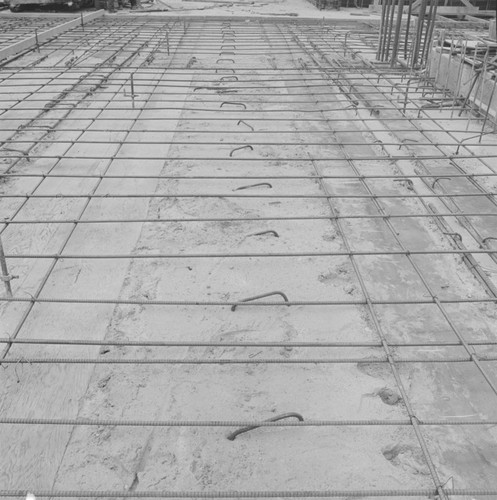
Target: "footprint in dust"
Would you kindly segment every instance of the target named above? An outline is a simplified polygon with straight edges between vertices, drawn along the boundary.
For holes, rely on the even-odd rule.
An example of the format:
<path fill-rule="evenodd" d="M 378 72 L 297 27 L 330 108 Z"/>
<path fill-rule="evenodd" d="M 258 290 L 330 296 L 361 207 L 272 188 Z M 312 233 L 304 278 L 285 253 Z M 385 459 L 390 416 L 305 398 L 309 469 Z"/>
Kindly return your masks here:
<path fill-rule="evenodd" d="M 357 364 L 358 370 L 367 375 L 374 378 L 387 379 L 391 376 L 391 369 L 387 363 L 375 363 L 361 362 Z"/>
<path fill-rule="evenodd" d="M 383 388 L 376 390 L 374 393 L 375 396 L 379 396 L 383 402 L 388 405 L 393 406 L 398 404 L 402 402 L 402 397 L 398 393 L 391 389 L 387 387 L 383 387 Z"/>
<path fill-rule="evenodd" d="M 363 399 L 367 397 L 370 398 L 380 397 L 383 403 L 392 406 L 400 405 L 403 401 L 402 397 L 395 391 L 387 387 L 383 387 L 378 389 L 377 389 L 371 393 L 363 394 L 361 397 L 361 401 L 359 409 L 362 409 L 362 405 Z"/>
<path fill-rule="evenodd" d="M 382 449 L 382 453 L 386 460 L 387 460 L 393 465 L 409 472 L 417 474 L 429 475 L 429 470 L 424 458 L 423 454 L 420 448 L 411 445 L 398 443 L 396 444 L 388 445 Z"/>

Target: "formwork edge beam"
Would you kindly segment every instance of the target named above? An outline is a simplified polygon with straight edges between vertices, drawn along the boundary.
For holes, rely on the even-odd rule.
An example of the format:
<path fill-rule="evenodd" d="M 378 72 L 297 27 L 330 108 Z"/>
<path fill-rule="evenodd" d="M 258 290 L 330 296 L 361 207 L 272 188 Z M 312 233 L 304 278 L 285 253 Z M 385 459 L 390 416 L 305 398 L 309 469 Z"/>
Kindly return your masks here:
<path fill-rule="evenodd" d="M 50 39 L 81 25 L 82 19 L 84 23 L 90 22 L 105 15 L 105 11 L 102 9 L 82 16 L 82 18 L 78 17 L 69 21 L 39 33 L 28 38 L 19 42 L 13 44 L 0 50 L 0 61 L 7 58 L 14 56 L 26 50 L 36 47 L 37 43 L 42 43 Z"/>

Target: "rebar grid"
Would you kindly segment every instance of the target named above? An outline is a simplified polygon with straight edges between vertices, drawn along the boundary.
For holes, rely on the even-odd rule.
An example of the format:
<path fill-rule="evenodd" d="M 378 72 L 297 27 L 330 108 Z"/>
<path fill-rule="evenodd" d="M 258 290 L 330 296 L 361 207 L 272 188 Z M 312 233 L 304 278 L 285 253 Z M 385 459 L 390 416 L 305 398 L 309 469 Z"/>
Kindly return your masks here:
<path fill-rule="evenodd" d="M 34 297 L 38 297 L 41 293 L 59 259 L 54 259 L 39 286 Z M 32 302 L 25 311 L 21 320 L 18 324 L 12 335 L 14 339 L 17 335 L 22 328 L 32 309 L 34 304 Z M 64 250 L 78 224 L 73 224 L 72 228 L 66 237 L 60 249 L 62 251 Z M 121 46 L 107 59 L 114 58 L 121 53 L 123 47 L 125 47 L 128 40 L 123 36 Z M 3 350 L 0 355 L 0 359 L 3 361 L 8 354 L 12 344 L 8 344 Z M 78 215 L 78 219 L 81 219 L 90 202 L 90 198 L 89 197 Z M 125 60 L 120 65 L 125 64 L 140 54 L 137 51 L 136 53 L 126 57 Z M 93 189 L 93 193 L 97 190 L 103 179 L 101 177 L 95 185 Z M 160 33 L 167 25 L 157 28 L 156 34 Z M 93 70 L 93 72 L 99 70 L 104 63 L 97 65 Z M 104 170 L 104 174 L 110 167 L 113 162 L 108 162 L 107 166 Z M 6 223 L 0 231 L 0 235 L 8 227 Z M 57 161 L 51 169 L 55 169 L 58 164 Z M 36 190 L 41 184 L 39 182 L 35 189 Z M 22 206 L 18 208 L 17 213 L 22 209 Z M 142 48 L 146 48 L 146 43 L 144 43 Z M 138 35 L 138 30 L 135 29 L 137 37 Z M 110 73 L 112 75 L 112 69 Z M 166 70 L 164 70 L 164 75 Z"/>
<path fill-rule="evenodd" d="M 272 54 L 285 54 L 292 57 L 295 67 L 301 66 L 298 59 L 303 54 L 323 73 L 323 87 L 335 89 L 325 95 L 332 96 L 341 93 L 346 99 L 331 99 L 337 108 L 327 109 L 321 92 L 315 92 L 320 86 L 311 85 L 302 77 L 302 85 L 283 86 L 289 96 L 294 95 L 292 88 L 306 89 L 297 95 L 309 96 L 309 101 L 301 101 L 310 105 L 314 102 L 317 109 L 313 112 L 320 116 L 315 122 L 326 124 L 327 130 L 318 133 L 328 133 L 334 138 L 329 142 L 314 142 L 302 138 L 315 132 L 297 129 L 293 132 L 300 141 L 288 142 L 230 142 L 230 149 L 249 144 L 253 149 L 261 145 L 275 146 L 276 148 L 291 145 L 302 147 L 303 153 L 300 158 L 282 158 L 278 151 L 270 150 L 271 156 L 254 159 L 249 152 L 247 157 L 209 157 L 202 162 L 204 166 L 214 161 L 236 169 L 238 162 L 270 163 L 274 157 L 279 168 L 285 162 L 301 162 L 300 169 L 309 169 L 307 175 L 117 175 L 108 173 L 114 162 L 130 159 L 137 161 L 157 160 L 181 162 L 195 157 L 181 157 L 181 148 L 169 157 L 131 156 L 119 153 L 122 147 L 133 144 L 212 145 L 219 151 L 219 144 L 207 141 L 133 141 L 130 136 L 135 131 L 134 124 L 150 118 L 141 118 L 149 104 L 156 102 L 151 96 L 161 95 L 161 82 L 167 79 L 175 57 L 192 53 L 188 44 L 181 44 L 190 35 L 213 33 L 213 45 L 221 39 L 215 35 L 220 31 L 215 21 L 192 21 L 176 27 L 176 39 L 169 35 L 169 44 L 167 51 L 162 43 L 147 52 L 147 58 L 141 56 L 141 65 L 134 66 L 138 47 L 145 49 L 153 34 L 156 35 L 166 29 L 162 23 L 142 18 L 140 21 L 126 20 L 131 31 L 139 32 L 133 43 L 124 45 L 117 51 L 125 57 L 118 67 L 101 65 L 98 72 L 104 69 L 109 72 L 101 81 L 105 85 L 124 65 L 127 70 L 140 71 L 143 66 L 154 63 L 149 58 L 167 58 L 158 78 L 146 82 L 154 88 L 143 94 L 141 100 L 131 95 L 120 110 L 131 110 L 135 105 L 135 117 L 126 119 L 133 123 L 124 131 L 124 138 L 118 140 L 89 141 L 81 137 L 96 122 L 110 119 L 102 114 L 115 110 L 111 105 L 122 97 L 114 92 L 114 99 L 100 99 L 106 93 L 112 94 L 110 90 L 95 89 L 90 93 L 85 93 L 80 102 L 91 101 L 90 110 L 98 114 L 91 118 L 76 118 L 89 123 L 73 129 L 79 135 L 70 141 L 40 138 L 35 140 L 3 139 L 0 158 L 12 159 L 12 156 L 1 154 L 9 144 L 32 144 L 33 148 L 41 144 L 64 144 L 67 154 L 44 155 L 36 153 L 17 157 L 6 169 L 3 179 L 11 182 L 33 176 L 38 181 L 28 194 L 0 194 L 0 199 L 24 198 L 3 223 L 2 234 L 24 223 L 73 224 L 56 253 L 11 253 L 7 238 L 6 262 L 14 267 L 19 259 L 49 259 L 52 261 L 34 295 L 24 297 L 22 288 L 14 290 L 14 297 L 0 298 L 6 304 L 27 302 L 28 306 L 10 337 L 0 342 L 7 344 L 0 361 L 7 366 L 30 365 L 30 364 L 195 364 L 196 365 L 237 364 L 337 364 L 388 363 L 405 406 L 408 418 L 402 420 L 312 420 L 295 423 L 292 422 L 162 420 L 162 421 L 95 419 L 59 419 L 0 417 L 0 424 L 15 424 L 15 425 L 78 425 L 175 427 L 260 426 L 361 426 L 376 425 L 406 426 L 413 429 L 435 488 L 417 490 L 254 491 L 35 491 L 36 495 L 53 497 L 337 497 L 337 496 L 427 496 L 438 495 L 439 498 L 448 498 L 449 495 L 494 495 L 497 492 L 491 489 L 447 489 L 440 478 L 421 428 L 427 426 L 496 425 L 493 419 L 451 420 L 418 420 L 399 371 L 397 363 L 467 363 L 475 366 L 494 392 L 497 392 L 494 382 L 480 362 L 496 362 L 496 355 L 475 352 L 474 346 L 493 346 L 496 340 L 470 340 L 453 321 L 445 306 L 449 304 L 497 304 L 497 296 L 488 293 L 491 282 L 482 288 L 482 296 L 473 298 L 438 297 L 414 256 L 445 255 L 467 257 L 470 254 L 492 256 L 496 253 L 491 248 L 454 248 L 454 241 L 449 238 L 441 244 L 444 247 L 420 251 L 403 242 L 391 220 L 397 218 L 420 219 L 429 218 L 431 221 L 441 217 L 459 220 L 462 217 L 496 217 L 497 211 L 485 213 L 478 204 L 481 199 L 489 202 L 488 208 L 495 208 L 495 193 L 484 184 L 496 174 L 486 159 L 497 156 L 484 151 L 473 152 L 470 148 L 481 146 L 457 140 L 454 135 L 458 130 L 442 130 L 450 139 L 447 143 L 433 143 L 432 137 L 426 136 L 425 143 L 376 141 L 376 133 L 392 132 L 378 117 L 367 119 L 367 115 L 377 111 L 371 103 L 386 102 L 389 105 L 381 107 L 381 113 L 392 111 L 402 115 L 401 120 L 419 133 L 416 113 L 424 114 L 420 122 L 436 123 L 429 110 L 417 102 L 425 89 L 393 90 L 392 78 L 400 79 L 401 83 L 406 75 L 396 72 L 378 75 L 377 70 L 355 53 L 352 67 L 341 67 L 340 60 L 348 58 L 347 51 L 363 46 L 359 33 L 354 33 L 356 46 L 349 44 L 347 32 L 338 30 L 337 37 L 344 40 L 330 44 L 321 41 L 319 46 L 311 37 L 322 34 L 323 28 L 293 24 L 259 22 L 250 27 L 250 36 L 264 39 Z M 362 296 L 351 300 L 295 300 L 291 298 L 285 303 L 275 301 L 244 302 L 243 300 L 141 300 L 132 298 L 94 299 L 94 298 L 42 297 L 46 283 L 53 276 L 53 272 L 64 259 L 127 259 L 132 263 L 135 259 L 191 258 L 263 258 L 346 257 L 352 265 Z M 184 342 L 150 341 L 89 341 L 84 339 L 61 341 L 56 339 L 23 339 L 19 335 L 26 328 L 26 321 L 34 307 L 49 303 L 216 307 L 359 306 L 366 311 L 374 326 L 377 342 L 340 343 L 331 342 Z M 192 221 L 327 220 L 337 231 L 345 250 L 284 252 L 134 253 L 90 255 L 65 251 L 79 224 L 120 222 L 119 223 Z M 136 198 L 246 198 L 259 199 L 322 200 L 330 213 L 302 216 L 213 217 L 170 218 L 85 219 L 86 211 L 96 199 Z M 9 352 L 14 345 L 126 345 L 168 347 L 368 347 L 383 351 L 381 356 L 295 358 L 109 358 L 105 357 L 18 357 Z M 280 194 L 238 193 L 122 193 L 102 192 L 101 183 L 130 178 L 192 180 L 273 179 L 304 179 L 319 186 L 318 193 L 287 193 L 288 186 L 280 186 Z M 390 341 L 381 322 L 376 305 L 430 304 L 439 309 L 456 340 L 447 342 L 396 343 Z M 362 256 L 403 256 L 418 276 L 429 298 L 391 300 L 376 299 L 357 258 Z M 396 242 L 397 250 L 355 250 L 349 238 L 354 232 L 345 223 L 349 218 L 380 220 Z M 76 218 L 41 219 L 33 221 L 21 218 L 22 210 L 32 199 L 84 198 L 86 200 Z M 85 193 L 38 193 L 53 178 L 97 179 L 93 188 Z M 446 356 L 435 358 L 400 356 L 392 351 L 396 347 L 454 346 L 466 351 L 464 356 Z M 416 165 L 426 159 L 457 161 L 455 174 L 405 173 L 400 165 L 403 162 L 414 162 Z M 100 174 L 65 174 L 60 172 L 62 159 L 102 159 L 106 164 Z M 332 126 L 335 119 L 327 119 L 326 112 L 342 111 L 346 116 L 335 121 L 348 121 L 348 117 L 365 127 L 353 133 L 363 134 L 363 141 L 344 141 Z M 117 146 L 117 151 L 109 155 L 74 155 L 69 152 L 74 145 L 101 143 Z M 443 191 L 436 193 L 442 178 L 448 177 L 471 183 L 478 192 Z M 378 160 L 387 165 L 387 168 L 394 164 L 399 173 L 373 175 L 363 172 L 361 160 Z M 244 117 L 254 112 L 271 115 L 272 109 L 228 111 L 251 124 L 263 120 L 271 123 L 283 120 L 277 115 L 288 110 L 274 110 L 275 117 L 255 119 Z M 339 200 L 366 200 L 372 203 L 367 214 L 344 214 Z M 76 119 L 70 117 L 70 111 L 78 108 L 72 104 L 66 108 L 59 105 L 73 102 L 69 92 L 56 99 L 56 109 L 69 111 L 68 115 L 58 120 L 53 132 L 65 132 L 64 121 Z M 333 191 L 338 187 L 325 181 L 341 179 L 357 182 L 364 194 L 338 194 Z M 73 40 L 77 44 L 79 34 L 63 35 L 49 45 L 48 50 L 58 51 Z M 151 107 L 154 110 L 182 110 L 178 123 L 206 119 L 189 115 L 194 108 Z M 45 173 L 25 171 L 33 168 L 33 160 L 50 159 L 56 161 Z M 400 203 L 397 207 L 410 209 L 408 213 L 391 214 L 381 200 L 394 200 Z M 344 163 L 351 175 L 329 175 L 324 170 L 335 162 L 340 169 Z M 318 158 L 306 148 L 331 146 L 334 151 L 324 158 Z M 378 152 L 369 155 L 354 155 L 350 146 L 369 146 Z M 134 94 L 128 78 L 117 79 L 113 84 L 120 90 Z M 267 104 L 267 101 L 249 101 L 251 94 L 227 94 L 226 100 L 236 100 L 243 95 L 246 104 Z M 424 200 L 433 199 L 445 206 L 445 213 L 433 212 Z M 436 146 L 438 154 L 416 155 L 416 147 Z M 298 116 L 284 119 L 286 121 L 295 123 L 311 121 L 298 117 L 308 110 L 290 110 Z M 101 21 L 84 32 L 88 41 L 103 26 Z M 0 490 L 0 496 L 25 496 L 25 490 Z M 200 98 L 205 94 L 194 92 L 194 87 L 199 80 L 193 80 L 185 95 Z M 407 186 L 392 182 L 390 186 L 374 186 L 373 180 L 403 181 Z M 14 98 L 13 107 L 3 113 L 14 113 L 6 119 L 15 119 L 18 100 Z M 462 148 L 466 154 L 448 154 L 444 147 Z M 366 104 L 346 109 L 352 99 L 358 99 Z M 217 78 L 211 69 L 197 69 L 194 71 Z M 392 154 L 388 147 L 404 148 L 405 154 Z M 22 66 L 7 78 L 22 78 Z M 474 229 L 476 245 L 487 244 Z M 106 21 L 105 26 L 118 27 L 123 21 Z M 215 53 L 204 45 L 204 50 L 194 53 L 211 55 Z M 461 208 L 454 200 L 469 199 L 468 204 Z M 363 81 L 354 76 L 354 66 L 357 64 Z M 88 85 L 96 69 L 82 78 Z M 76 67 L 68 68 L 59 74 L 68 76 Z M 249 52 L 236 49 L 238 56 L 247 57 Z M 492 137 L 483 147 L 495 147 Z M 57 75 L 44 88 L 57 84 Z M 485 227 L 478 219 L 470 224 L 470 230 L 475 224 Z M 241 25 L 241 39 L 249 30 Z M 238 82 L 229 82 L 228 88 L 235 89 Z M 261 134 L 275 134 L 281 131 L 267 130 Z M 410 106 L 395 98 L 402 95 Z M 305 75 L 305 66 L 294 75 Z M 183 133 L 196 133 L 196 130 L 179 130 Z M 332 61 L 325 59 L 329 54 L 337 58 Z M 51 118 L 35 117 L 34 120 L 51 120 Z M 342 87 L 349 87 L 349 92 L 341 92 Z M 395 195 L 381 190 L 395 190 Z M 95 108 L 92 103 L 104 101 Z M 323 204 L 312 206 L 323 210 Z M 462 161 L 471 161 L 469 168 Z M 369 121 L 375 122 L 373 127 L 368 127 Z M 375 78 L 386 83 L 374 83 Z M 24 111 L 38 108 L 18 108 Z M 224 109 L 213 110 L 217 115 Z M 370 94 L 377 96 L 374 100 L 368 97 Z M 421 190 L 422 183 L 429 191 Z M 217 73 L 217 77 L 231 73 Z M 123 132 L 123 130 L 110 130 L 110 132 Z M 428 129 L 435 134 L 437 129 Z M 445 100 L 446 91 L 441 92 Z M 251 132 L 244 131 L 250 138 Z M 100 97 L 93 97 L 95 91 Z M 259 93 L 263 87 L 256 88 Z"/>

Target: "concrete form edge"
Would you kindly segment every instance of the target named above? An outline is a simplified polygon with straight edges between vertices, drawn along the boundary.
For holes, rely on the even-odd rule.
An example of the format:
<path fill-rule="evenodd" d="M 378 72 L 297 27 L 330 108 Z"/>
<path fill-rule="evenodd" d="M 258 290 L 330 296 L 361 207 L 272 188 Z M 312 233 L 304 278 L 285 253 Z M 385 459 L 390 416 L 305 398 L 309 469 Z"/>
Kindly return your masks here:
<path fill-rule="evenodd" d="M 81 25 L 81 18 L 79 17 L 51 28 L 45 31 L 38 33 L 38 42 L 42 43 L 50 39 Z M 33 36 L 4 48 L 0 50 L 0 60 L 17 55 L 22 52 L 30 49 L 36 47 L 36 37 L 34 34 Z M 104 16 L 105 12 L 104 9 L 84 15 L 82 18 L 84 23 L 90 22 Z"/>

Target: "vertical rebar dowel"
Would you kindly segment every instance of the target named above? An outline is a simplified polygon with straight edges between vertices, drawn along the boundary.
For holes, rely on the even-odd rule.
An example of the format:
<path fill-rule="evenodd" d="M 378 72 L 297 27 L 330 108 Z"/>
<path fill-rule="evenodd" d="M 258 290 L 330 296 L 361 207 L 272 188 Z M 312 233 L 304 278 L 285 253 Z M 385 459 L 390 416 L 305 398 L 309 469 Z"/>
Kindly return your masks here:
<path fill-rule="evenodd" d="M 401 29 L 402 19 L 404 4 L 404 0 L 399 0 L 398 12 L 394 37 L 392 50 L 392 54 L 391 65 L 392 67 L 396 64 L 397 60 L 399 41 Z"/>
<path fill-rule="evenodd" d="M 426 57 L 428 57 L 428 50 L 431 50 L 433 43 L 433 36 L 435 25 L 437 15 L 438 1 L 439 0 L 433 0 L 433 6 L 432 17 L 431 21 L 430 28 L 427 32 L 426 36 L 428 37 L 428 40 L 425 45 L 427 48 L 427 52 Z"/>
<path fill-rule="evenodd" d="M 81 25 L 83 32 L 84 30 L 84 23 L 83 12 L 80 13 L 81 17 Z"/>
<path fill-rule="evenodd" d="M 485 83 L 485 79 L 484 77 L 487 72 L 487 67 L 490 47 L 491 46 L 487 45 L 482 67 L 481 70 L 481 76 L 479 84 L 479 88 L 477 87 L 475 94 L 474 105 L 475 103 L 475 109 L 478 110 L 478 108 L 482 109 L 483 100 Z M 480 88 L 480 100 L 479 98 L 480 105 L 477 104 L 478 94 Z M 471 113 L 470 115 L 470 122 L 471 120 Z M 475 56 L 476 58 L 476 53 Z M 480 139 L 481 141 L 481 136 Z"/>
<path fill-rule="evenodd" d="M 4 283 L 6 291 L 7 297 L 11 298 L 13 296 L 10 281 L 12 277 L 9 275 L 5 256 L 2 241 L 0 236 L 0 267 L 2 275 L 1 278 Z"/>
<path fill-rule="evenodd" d="M 413 0 L 409 0 L 408 13 L 406 27 L 404 43 L 404 59 L 408 60 L 407 59 L 408 57 L 407 54 L 408 42 L 410 31 L 410 27 L 412 12 L 412 6 Z"/>
<path fill-rule="evenodd" d="M 453 59 L 452 55 L 454 51 L 454 38 L 452 37 L 450 41 L 450 48 L 447 65 L 447 72 L 446 76 L 445 81 L 442 88 L 442 94 L 440 102 L 440 111 L 442 111 L 444 98 L 445 96 L 447 87 L 448 87 L 451 69 L 452 63 L 452 59 Z"/>
<path fill-rule="evenodd" d="M 459 101 L 459 89 L 461 88 L 461 84 L 465 58 L 466 52 L 466 48 L 467 44 L 461 43 L 462 48 L 460 56 L 460 62 L 459 66 L 457 82 L 456 82 L 453 102 L 451 110 L 451 117 L 452 119 L 455 110 L 456 100 Z"/>
<path fill-rule="evenodd" d="M 385 23 L 385 27 L 383 35 L 383 44 L 381 57 L 381 61 L 385 61 L 386 48 L 387 44 L 387 40 L 389 24 L 391 5 L 392 4 L 394 0 L 386 0 L 387 5 L 386 6 Z"/>
<path fill-rule="evenodd" d="M 433 21 L 434 24 L 433 14 L 434 6 L 437 0 L 430 0 L 430 6 L 426 22 L 425 33 L 421 50 L 420 63 L 421 66 L 424 66 L 426 52 L 429 44 L 429 35 Z"/>
<path fill-rule="evenodd" d="M 392 0 L 391 13 L 389 21 L 388 34 L 388 38 L 386 46 L 386 54 L 385 58 L 387 62 L 388 61 L 390 53 L 391 43 L 392 34 L 394 22 L 395 8 L 396 0 Z"/>
<path fill-rule="evenodd" d="M 434 77 L 434 84 L 435 88 L 437 87 L 438 77 L 439 77 L 441 64 L 443 53 L 443 48 L 445 44 L 445 40 L 446 32 L 445 30 L 441 30 L 439 33 L 438 41 L 440 44 L 440 54 L 438 58 L 438 61 Z M 431 70 L 431 65 L 430 67 L 430 72 Z"/>
<path fill-rule="evenodd" d="M 169 33 L 170 32 L 166 31 L 166 38 L 167 50 L 167 54 L 170 55 L 170 50 L 169 37 Z"/>
<path fill-rule="evenodd" d="M 494 82 L 492 90 L 489 99 L 486 112 L 482 126 L 481 135 L 480 133 L 479 143 L 481 143 L 482 137 L 484 133 L 484 130 L 490 114 L 490 110 L 497 84 L 497 74 L 495 74 L 494 77 Z"/>
<path fill-rule="evenodd" d="M 130 76 L 131 92 L 132 104 L 133 110 L 135 107 L 135 103 L 134 98 L 135 100 L 134 82 L 134 75 L 132 72 Z"/>
<path fill-rule="evenodd" d="M 477 73 L 473 78 L 473 80 L 466 97 L 465 98 L 460 111 L 458 115 L 460 117 L 462 114 L 465 108 L 467 103 L 469 100 L 473 89 L 479 76 L 479 73 Z"/>
<path fill-rule="evenodd" d="M 422 0 L 422 1 L 418 15 L 418 21 L 416 37 L 414 49 L 413 51 L 412 62 L 411 66 L 413 69 L 417 67 L 418 63 L 419 51 L 421 46 L 421 42 L 423 33 L 424 22 L 426 11 L 427 4 L 427 0 Z"/>
<path fill-rule="evenodd" d="M 383 38 L 386 26 L 385 25 L 386 4 L 389 0 L 382 0 L 382 7 L 381 20 L 379 34 L 378 46 L 377 53 L 377 60 L 382 60 L 381 58 L 384 42 Z"/>
<path fill-rule="evenodd" d="M 35 29 L 35 40 L 37 51 L 40 52 L 40 49 L 38 37 L 38 31 L 39 30 Z"/>
<path fill-rule="evenodd" d="M 344 57 L 345 57 L 347 52 L 347 48 L 348 36 L 350 32 L 346 32 L 344 39 Z"/>

